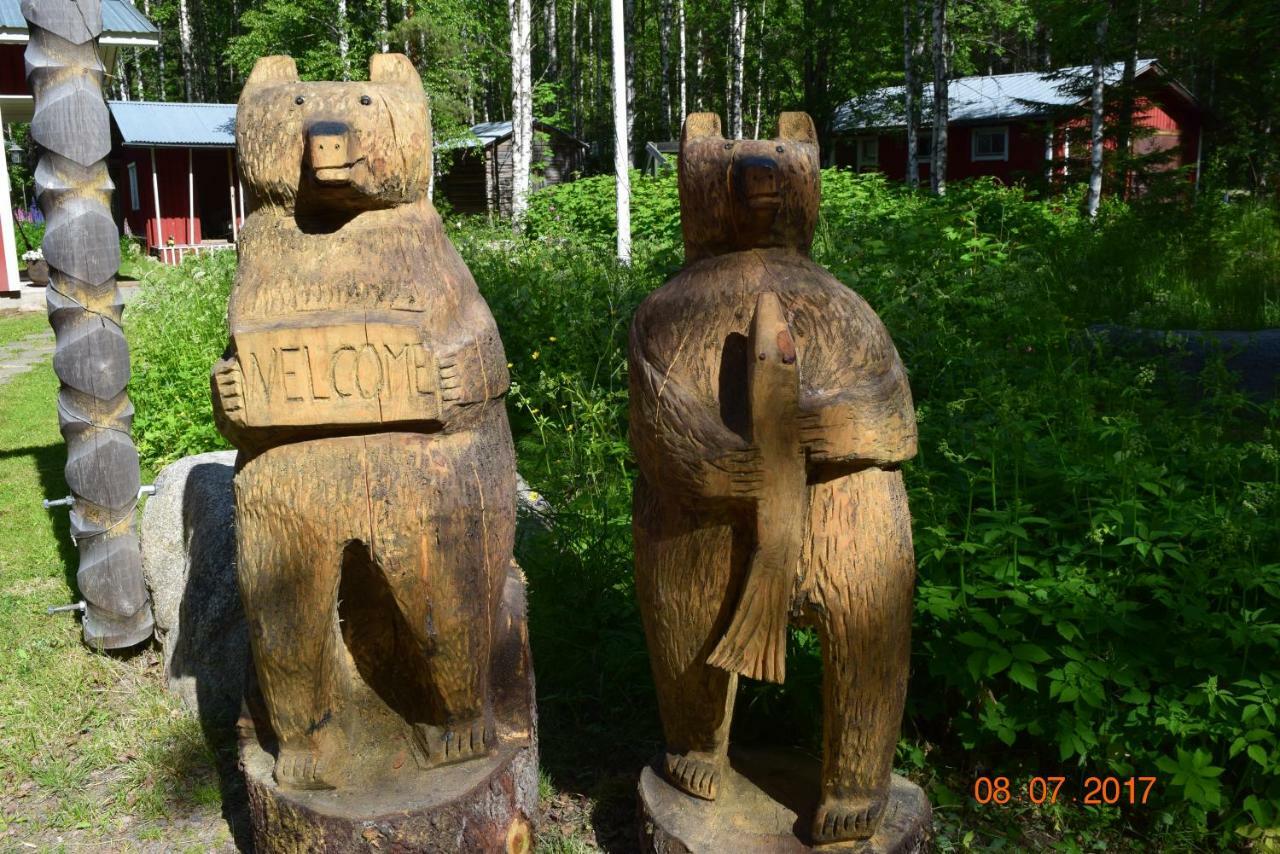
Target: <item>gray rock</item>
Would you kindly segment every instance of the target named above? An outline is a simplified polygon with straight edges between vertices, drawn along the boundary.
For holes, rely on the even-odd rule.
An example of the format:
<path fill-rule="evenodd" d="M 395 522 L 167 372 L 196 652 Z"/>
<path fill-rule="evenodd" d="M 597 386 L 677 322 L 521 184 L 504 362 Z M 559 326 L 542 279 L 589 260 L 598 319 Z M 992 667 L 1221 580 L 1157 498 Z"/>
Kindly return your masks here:
<path fill-rule="evenodd" d="M 141 531 L 144 575 L 153 597 L 157 636 L 163 647 L 164 670 L 168 686 L 207 726 L 224 727 L 235 722 L 252 666 L 244 615 L 235 574 L 235 521 L 232 482 L 236 452 L 224 451 L 186 457 L 164 468 L 155 479 L 156 493 L 148 499 L 142 514 Z"/>
<path fill-rule="evenodd" d="M 141 532 L 144 574 L 153 599 L 157 637 L 162 645 L 167 686 L 207 725 L 226 728 L 239 716 L 242 697 L 251 680 L 251 653 L 235 571 L 234 450 L 188 456 L 164 468 L 155 479 L 156 493 L 148 499 L 142 513 Z M 516 500 L 518 512 L 517 544 L 524 544 L 550 528 L 551 506 L 518 475 Z"/>

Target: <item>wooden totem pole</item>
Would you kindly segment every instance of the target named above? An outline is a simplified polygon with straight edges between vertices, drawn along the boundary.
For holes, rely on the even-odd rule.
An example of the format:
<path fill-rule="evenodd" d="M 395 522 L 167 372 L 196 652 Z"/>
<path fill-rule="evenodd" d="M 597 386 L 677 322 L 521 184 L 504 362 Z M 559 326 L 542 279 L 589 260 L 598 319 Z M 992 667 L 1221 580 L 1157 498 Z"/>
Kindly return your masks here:
<path fill-rule="evenodd" d="M 71 528 L 81 556 L 76 582 L 84 599 L 83 632 L 87 644 L 104 649 L 126 648 L 146 640 L 152 633 L 153 619 L 133 517 L 140 490 L 139 458 L 130 436 L 133 408 L 126 391 L 130 370 L 128 346 L 121 325 L 123 304 L 115 279 L 120 260 L 118 232 L 111 214 L 112 184 L 105 159 L 110 149 L 109 115 L 102 93 L 104 71 L 95 42 L 103 26 L 99 0 L 23 0 L 22 11 L 29 24 L 30 39 L 25 55 L 26 73 L 34 95 L 35 111 L 30 132 L 41 151 L 35 175 L 36 194 L 47 222 L 42 248 L 51 273 L 47 293 L 49 319 L 56 336 L 54 367 L 60 381 L 58 406 L 61 431 L 67 444 L 66 479 L 72 493 Z"/>
<path fill-rule="evenodd" d="M 907 686 L 914 569 L 910 522 L 900 465 L 916 453 L 916 425 L 906 373 L 887 331 L 867 303 L 809 258 L 820 196 L 817 136 L 808 114 L 783 113 L 777 140 L 726 141 L 715 114 L 691 114 L 685 123 L 679 159 L 679 186 L 687 266 L 640 305 L 630 333 L 631 439 L 640 469 L 635 498 L 636 587 L 646 631 L 667 745 L 665 753 L 641 777 L 646 845 L 653 851 L 804 851 L 814 844 L 855 843 L 867 851 L 915 851 L 926 839 L 930 808 L 920 789 L 890 773 Z M 788 623 L 812 626 L 820 636 L 824 660 L 824 754 L 820 769 L 787 752 L 729 752 L 729 734 L 738 676 L 783 682 Z"/>
<path fill-rule="evenodd" d="M 428 198 L 432 145 L 428 104 L 418 74 L 404 55 L 374 55 L 367 82 L 300 82 L 292 58 L 279 56 L 260 59 L 244 88 L 237 112 L 237 154 L 251 200 L 229 312 L 230 346 L 211 377 L 218 428 L 241 450 L 235 479 L 239 578 L 261 694 L 242 721 L 242 751 L 258 848 L 267 851 L 355 850 L 528 851 L 538 789 L 532 674 L 525 631 L 523 578 L 512 559 L 515 513 L 514 451 L 503 400 L 509 384 L 505 358 L 494 320 Z"/>

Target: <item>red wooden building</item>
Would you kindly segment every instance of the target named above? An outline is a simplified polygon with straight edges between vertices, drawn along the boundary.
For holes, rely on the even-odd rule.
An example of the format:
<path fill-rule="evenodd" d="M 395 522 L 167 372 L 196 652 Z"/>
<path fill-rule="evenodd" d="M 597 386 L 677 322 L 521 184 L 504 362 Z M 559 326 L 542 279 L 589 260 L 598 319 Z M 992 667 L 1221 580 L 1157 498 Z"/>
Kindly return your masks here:
<path fill-rule="evenodd" d="M 1088 175 L 1089 148 L 1088 85 L 1091 68 L 1082 65 L 1047 73 L 1033 72 L 959 78 L 949 81 L 949 115 L 947 151 L 947 179 L 954 180 L 989 175 L 1010 183 Z M 1164 154 L 1156 168 L 1165 169 L 1193 166 L 1198 178 L 1202 114 L 1193 96 L 1154 60 L 1141 60 L 1136 64 L 1134 80 L 1136 97 L 1133 153 L 1143 155 Z M 843 105 L 835 116 L 831 163 L 863 171 L 882 171 L 892 180 L 905 180 L 907 163 L 903 86 L 885 88 Z M 922 112 L 926 118 L 919 132 L 920 181 L 929 180 L 932 96 L 926 90 Z M 1104 81 L 1108 87 L 1121 83 L 1123 62 L 1105 68 Z"/>
<path fill-rule="evenodd" d="M 0 128 L 18 122 L 30 122 L 34 111 L 33 99 L 25 77 L 24 54 L 28 37 L 26 22 L 21 13 L 20 0 L 0 0 Z M 115 67 L 117 53 L 121 47 L 156 47 L 159 43 L 159 33 L 156 27 L 126 0 L 101 0 L 103 30 L 98 41 L 104 67 L 109 70 Z M 0 170 L 0 295 L 17 293 L 19 287 L 18 258 L 13 226 L 13 202 L 7 169 Z"/>
<path fill-rule="evenodd" d="M 108 162 L 116 189 L 116 216 L 122 232 L 136 235 L 150 253 L 169 263 L 177 263 L 187 254 L 233 249 L 244 217 L 244 189 L 238 175 L 235 153 L 235 104 L 215 104 L 108 101 L 113 127 L 113 147 Z"/>

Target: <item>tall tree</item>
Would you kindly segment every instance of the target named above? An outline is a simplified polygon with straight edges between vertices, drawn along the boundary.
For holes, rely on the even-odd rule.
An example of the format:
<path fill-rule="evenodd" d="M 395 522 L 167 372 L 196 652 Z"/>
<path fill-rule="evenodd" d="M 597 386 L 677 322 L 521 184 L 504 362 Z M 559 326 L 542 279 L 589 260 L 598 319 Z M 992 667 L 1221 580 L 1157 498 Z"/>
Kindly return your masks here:
<path fill-rule="evenodd" d="M 511 21 L 510 29 L 513 133 L 512 142 L 512 162 L 513 177 L 511 212 L 514 229 L 521 229 L 527 212 L 532 160 L 532 85 L 531 62 L 531 0 L 507 0 Z"/>
<path fill-rule="evenodd" d="M 740 140 L 743 136 L 743 100 L 746 32 L 747 28 L 747 11 L 745 0 L 731 0 L 730 46 L 732 67 L 730 78 L 728 113 L 731 137 Z"/>
<path fill-rule="evenodd" d="M 936 195 L 944 195 L 946 188 L 947 152 L 949 113 L 949 73 L 947 24 L 946 20 L 947 0 L 933 0 L 932 24 L 933 52 L 933 104 L 932 159 L 930 166 L 931 188 Z"/>
<path fill-rule="evenodd" d="M 200 84 L 201 77 L 195 56 L 193 27 L 189 4 L 189 0 L 178 0 L 180 52 L 186 100 L 193 101 L 203 94 Z"/>
<path fill-rule="evenodd" d="M 611 0 L 611 24 L 613 96 L 614 158 L 616 181 L 616 219 L 617 223 L 616 252 L 618 260 L 625 265 L 631 263 L 630 183 L 629 176 L 630 159 L 629 122 L 627 111 L 627 56 L 624 0 Z"/>
<path fill-rule="evenodd" d="M 1102 191 L 1103 169 L 1105 100 L 1104 96 L 1106 47 L 1110 8 L 1103 4 L 1096 24 L 1095 43 L 1091 72 L 1091 116 L 1090 159 L 1091 165 L 1086 202 L 1087 215 L 1093 219 L 1098 213 Z"/>
<path fill-rule="evenodd" d="M 660 0 L 659 7 L 659 37 L 661 76 L 660 92 L 662 116 L 662 124 L 665 128 L 667 138 L 671 137 L 671 122 L 670 51 L 672 16 L 671 0 Z"/>
<path fill-rule="evenodd" d="M 923 33 L 919 26 L 918 15 L 919 3 L 915 0 L 903 0 L 903 50 L 904 72 L 904 113 L 906 124 L 907 162 L 906 182 L 910 188 L 916 188 L 919 182 L 918 137 L 917 64 L 923 49 Z"/>
<path fill-rule="evenodd" d="M 687 86 L 687 29 L 685 0 L 676 0 L 677 4 L 676 12 L 678 27 L 678 55 L 677 78 L 679 97 L 679 114 L 677 124 L 682 125 L 688 111 Z"/>

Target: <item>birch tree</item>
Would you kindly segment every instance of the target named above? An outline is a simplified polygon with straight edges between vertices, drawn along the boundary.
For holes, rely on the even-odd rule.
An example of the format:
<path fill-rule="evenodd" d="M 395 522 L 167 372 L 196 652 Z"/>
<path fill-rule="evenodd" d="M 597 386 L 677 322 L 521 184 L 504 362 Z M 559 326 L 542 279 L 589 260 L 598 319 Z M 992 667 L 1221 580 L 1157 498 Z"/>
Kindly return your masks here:
<path fill-rule="evenodd" d="M 389 4 L 388 0 L 380 0 L 378 8 L 379 48 L 382 53 L 388 52 L 390 47 L 388 34 L 389 28 Z"/>
<path fill-rule="evenodd" d="M 629 124 L 627 112 L 627 73 L 624 9 L 624 0 L 611 0 L 611 14 L 614 141 L 615 154 L 617 235 L 616 250 L 619 262 L 629 266 L 631 259 L 631 243 L 629 159 Z"/>
<path fill-rule="evenodd" d="M 660 96 L 662 115 L 662 122 L 668 138 L 672 135 L 671 124 L 670 49 L 672 17 L 671 0 L 660 0 L 659 19 L 659 37 L 661 76 Z"/>
<path fill-rule="evenodd" d="M 909 187 L 916 188 L 919 182 L 918 144 L 918 118 L 919 106 L 916 101 L 917 85 L 917 35 L 916 16 L 917 0 L 903 0 L 903 50 L 904 72 L 904 113 L 906 124 L 907 161 L 906 182 Z"/>
<path fill-rule="evenodd" d="M 532 154 L 532 86 L 531 63 L 531 0 L 508 0 L 510 23 L 513 134 L 512 139 L 512 193 L 511 212 L 514 230 L 521 230 L 527 212 Z"/>
<path fill-rule="evenodd" d="M 189 0 L 178 0 L 180 56 L 183 71 L 185 96 L 187 101 L 194 101 L 199 90 L 198 81 L 198 68 L 195 60 L 193 28 L 189 5 Z"/>
<path fill-rule="evenodd" d="M 559 71 L 558 38 L 558 19 L 557 0 L 546 0 L 545 13 L 545 29 L 547 42 L 548 60 L 546 69 L 548 78 L 555 80 Z"/>
<path fill-rule="evenodd" d="M 932 161 L 930 167 L 931 184 L 933 192 L 939 196 L 945 195 L 947 159 L 947 136 L 949 117 L 949 71 L 946 17 L 946 0 L 933 0 L 932 24 L 934 77 L 933 92 Z"/>
<path fill-rule="evenodd" d="M 747 14 L 745 0 L 733 0 L 731 7 L 730 38 L 731 69 L 728 99 L 728 109 L 731 138 L 740 140 L 743 136 L 743 111 L 742 107 L 744 83 L 744 68 Z"/>
<path fill-rule="evenodd" d="M 1086 200 L 1086 208 L 1089 218 L 1096 217 L 1100 204 L 1103 177 L 1105 57 L 1109 16 L 1109 9 L 1104 6 L 1096 25 L 1095 47 L 1091 71 L 1092 92 L 1091 99 L 1090 175 Z"/>
<path fill-rule="evenodd" d="M 687 86 L 687 37 L 685 0 L 677 0 L 676 10 L 678 30 L 678 57 L 677 78 L 679 98 L 679 109 L 678 124 L 682 126 L 684 120 L 688 113 Z"/>
<path fill-rule="evenodd" d="M 763 109 L 763 82 L 765 59 L 765 46 L 767 11 L 767 0 L 761 0 L 760 18 L 758 24 L 757 66 L 756 73 L 755 112 L 753 130 L 753 138 L 760 138 Z"/>
<path fill-rule="evenodd" d="M 337 0 L 337 43 L 342 79 L 350 80 L 350 64 L 349 57 L 350 49 L 348 25 L 348 5 L 347 0 Z"/>

